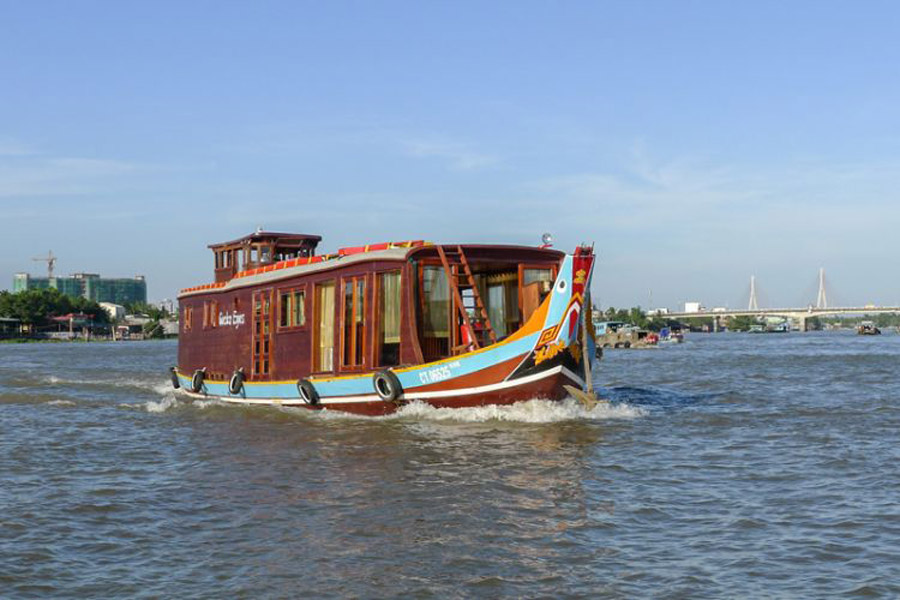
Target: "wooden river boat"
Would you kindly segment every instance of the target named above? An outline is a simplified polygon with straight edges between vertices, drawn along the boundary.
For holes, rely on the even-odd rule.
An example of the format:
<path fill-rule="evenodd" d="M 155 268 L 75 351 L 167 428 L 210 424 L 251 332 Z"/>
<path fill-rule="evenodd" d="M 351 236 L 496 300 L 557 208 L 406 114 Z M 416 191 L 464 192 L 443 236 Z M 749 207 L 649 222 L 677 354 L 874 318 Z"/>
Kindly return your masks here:
<path fill-rule="evenodd" d="M 229 402 L 333 409 L 369 415 L 387 415 L 409 401 L 421 401 L 437 407 L 461 407 L 512 403 L 533 398 L 562 399 L 568 395 L 564 386 L 585 387 L 585 356 L 594 357 L 593 335 L 583 335 L 591 316 L 584 314 L 594 259 L 592 248 L 581 245 L 571 255 L 545 247 L 494 245 L 437 245 L 417 240 L 341 249 L 331 255 L 315 255 L 320 236 L 258 231 L 243 238 L 210 246 L 215 256 L 215 282 L 182 290 L 179 296 L 180 319 L 178 365 L 171 369 L 173 386 L 193 398 L 213 398 Z"/>

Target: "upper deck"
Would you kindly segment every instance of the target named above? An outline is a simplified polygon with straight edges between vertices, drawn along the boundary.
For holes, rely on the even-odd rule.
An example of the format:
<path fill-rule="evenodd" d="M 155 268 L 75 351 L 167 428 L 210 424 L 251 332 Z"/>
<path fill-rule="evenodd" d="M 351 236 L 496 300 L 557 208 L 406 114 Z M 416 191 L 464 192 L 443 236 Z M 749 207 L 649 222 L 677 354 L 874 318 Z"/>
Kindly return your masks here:
<path fill-rule="evenodd" d="M 298 258 L 308 258 L 314 256 L 316 248 L 322 236 L 263 231 L 259 228 L 256 232 L 233 241 L 209 245 L 215 256 L 215 282 L 226 282 L 240 272 Z"/>
<path fill-rule="evenodd" d="M 179 297 L 250 286 L 270 281 L 342 267 L 363 261 L 405 261 L 409 259 L 435 262 L 439 261 L 437 245 L 421 240 L 387 242 L 362 246 L 340 248 L 335 254 L 316 255 L 315 250 L 322 237 L 314 235 L 257 231 L 252 234 L 233 241 L 209 245 L 215 256 L 214 282 L 181 289 Z M 563 256 L 562 252 L 548 248 L 508 245 L 464 245 L 466 253 L 486 267 L 493 263 L 557 261 Z"/>

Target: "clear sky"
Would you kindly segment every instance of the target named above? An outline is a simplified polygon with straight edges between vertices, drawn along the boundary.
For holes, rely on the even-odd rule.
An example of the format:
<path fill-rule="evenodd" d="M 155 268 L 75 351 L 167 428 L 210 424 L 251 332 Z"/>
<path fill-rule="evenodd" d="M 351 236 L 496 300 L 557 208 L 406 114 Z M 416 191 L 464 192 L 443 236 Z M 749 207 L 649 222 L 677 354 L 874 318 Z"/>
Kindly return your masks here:
<path fill-rule="evenodd" d="M 781 1 L 411 2 L 40 1 L 0 0 L 0 286 L 11 287 L 13 272 L 45 270 L 30 258 L 54 250 L 60 275 L 84 270 L 110 276 L 147 275 L 150 299 L 173 298 L 180 288 L 212 280 L 212 256 L 205 245 L 238 237 L 257 228 L 322 234 L 326 251 L 345 245 L 416 238 L 442 242 L 537 243 L 543 231 L 552 232 L 560 249 L 594 241 L 600 257 L 594 280 L 595 301 L 610 306 L 657 305 L 699 300 L 708 306 L 745 304 L 752 273 L 770 306 L 814 303 L 817 268 L 825 267 L 836 301 L 900 305 L 900 4 L 895 2 Z"/>

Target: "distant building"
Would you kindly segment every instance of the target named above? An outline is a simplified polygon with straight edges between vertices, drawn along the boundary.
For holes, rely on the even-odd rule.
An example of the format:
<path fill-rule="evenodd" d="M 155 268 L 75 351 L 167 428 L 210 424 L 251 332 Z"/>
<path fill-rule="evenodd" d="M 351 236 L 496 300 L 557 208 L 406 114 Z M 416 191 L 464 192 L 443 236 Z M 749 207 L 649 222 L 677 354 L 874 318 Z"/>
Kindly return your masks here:
<path fill-rule="evenodd" d="M 100 306 L 108 313 L 111 322 L 115 323 L 124 319 L 126 315 L 126 310 L 124 306 L 109 302 L 99 302 Z"/>
<path fill-rule="evenodd" d="M 20 319 L 0 317 L 0 337 L 14 336 L 20 333 L 21 327 L 21 323 Z"/>
<path fill-rule="evenodd" d="M 78 273 L 65 277 L 33 277 L 26 273 L 18 273 L 14 275 L 13 292 L 17 292 L 35 289 L 45 289 L 54 288 L 67 295 L 74 297 L 82 297 L 98 302 L 107 302 L 122 305 L 137 302 L 146 302 L 147 297 L 146 282 L 144 276 L 137 276 L 133 278 L 102 278 L 99 274 L 85 273 Z"/>
<path fill-rule="evenodd" d="M 691 313 L 702 312 L 703 310 L 702 304 L 699 302 L 685 302 L 684 307 L 684 313 Z"/>

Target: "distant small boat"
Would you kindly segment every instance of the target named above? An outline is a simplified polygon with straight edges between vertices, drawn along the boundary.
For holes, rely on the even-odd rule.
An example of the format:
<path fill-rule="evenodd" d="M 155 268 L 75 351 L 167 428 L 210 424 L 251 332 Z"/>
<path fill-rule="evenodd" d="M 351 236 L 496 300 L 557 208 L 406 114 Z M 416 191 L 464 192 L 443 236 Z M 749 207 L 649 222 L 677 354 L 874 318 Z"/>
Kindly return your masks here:
<path fill-rule="evenodd" d="M 786 333 L 790 332 L 790 326 L 786 321 L 775 325 L 771 325 L 755 324 L 750 327 L 748 331 L 750 333 Z"/>
<path fill-rule="evenodd" d="M 883 332 L 871 321 L 862 321 L 857 328 L 857 333 L 860 335 L 879 335 Z"/>
<path fill-rule="evenodd" d="M 679 330 L 674 332 L 670 327 L 665 327 L 660 330 L 659 337 L 659 343 L 681 343 L 684 341 L 684 337 L 683 333 Z"/>

